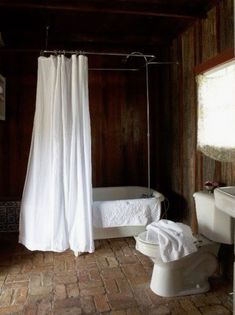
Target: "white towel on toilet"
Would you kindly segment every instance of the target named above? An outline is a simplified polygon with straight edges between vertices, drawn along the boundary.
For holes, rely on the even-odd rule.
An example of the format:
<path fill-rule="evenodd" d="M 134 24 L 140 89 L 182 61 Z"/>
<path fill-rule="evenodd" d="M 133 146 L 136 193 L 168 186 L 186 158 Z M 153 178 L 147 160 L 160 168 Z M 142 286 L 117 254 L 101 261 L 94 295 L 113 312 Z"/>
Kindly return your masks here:
<path fill-rule="evenodd" d="M 172 221 L 168 220 L 160 220 L 156 222 L 153 222 L 147 226 L 146 241 L 159 244 L 161 257 L 164 262 L 168 262 L 180 259 L 181 258 L 198 250 L 194 243 L 195 239 L 192 234 L 190 227 L 182 223 L 176 223 Z"/>

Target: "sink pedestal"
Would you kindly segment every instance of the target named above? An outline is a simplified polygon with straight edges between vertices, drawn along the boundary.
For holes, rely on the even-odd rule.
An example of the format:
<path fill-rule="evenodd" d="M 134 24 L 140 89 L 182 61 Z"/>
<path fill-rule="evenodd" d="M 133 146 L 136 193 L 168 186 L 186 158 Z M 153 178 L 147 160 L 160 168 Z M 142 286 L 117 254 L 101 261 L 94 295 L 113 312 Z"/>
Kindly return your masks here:
<path fill-rule="evenodd" d="M 235 259 L 234 259 L 233 266 L 233 314 L 235 314 Z M 234 258 L 235 258 L 235 242 L 234 244 Z"/>
<path fill-rule="evenodd" d="M 219 187 L 214 190 L 215 202 L 216 207 L 221 211 L 225 213 L 229 216 L 234 219 L 235 217 L 235 186 L 226 186 L 224 187 Z M 235 261 L 234 259 L 233 268 L 234 275 L 233 278 L 233 314 L 235 314 Z M 235 229 L 233 226 L 234 236 L 234 256 L 235 254 Z"/>

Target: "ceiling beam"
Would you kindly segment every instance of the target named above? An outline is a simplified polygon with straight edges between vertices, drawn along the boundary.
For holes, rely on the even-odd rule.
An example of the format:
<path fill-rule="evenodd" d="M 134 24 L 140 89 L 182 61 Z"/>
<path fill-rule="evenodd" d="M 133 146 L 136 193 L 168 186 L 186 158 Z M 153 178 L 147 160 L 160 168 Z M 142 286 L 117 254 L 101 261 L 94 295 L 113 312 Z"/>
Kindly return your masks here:
<path fill-rule="evenodd" d="M 70 34 L 58 32 L 54 32 L 50 34 L 48 44 L 49 46 L 62 47 L 67 44 L 68 45 L 78 46 L 81 44 L 87 43 L 97 45 L 116 45 L 123 46 L 121 45 L 138 46 L 138 45 L 142 46 L 147 45 L 145 46 L 153 47 L 159 45 L 167 45 L 171 42 L 171 38 L 164 36 L 164 38 L 159 36 L 130 36 L 127 34 L 122 34 L 116 35 L 110 34 L 105 36 L 101 35 L 97 35 L 86 33 L 70 33 Z M 22 32 L 19 30 L 8 31 L 4 33 L 6 40 L 6 45 L 11 46 L 14 42 L 14 45 L 25 45 L 28 43 L 35 43 L 42 47 L 44 46 L 45 42 L 45 34 L 40 31 L 33 31 L 29 30 Z"/>
<path fill-rule="evenodd" d="M 21 2 L 20 4 L 15 2 L 14 3 L 4 2 L 0 2 L 0 8 L 19 9 L 43 10 L 54 11 L 69 11 L 85 13 L 99 13 L 110 14 L 129 15 L 142 16 L 157 17 L 170 18 L 190 20 L 196 20 L 194 19 L 205 17 L 205 13 L 201 14 L 195 13 L 191 14 L 187 13 L 182 10 L 175 11 L 177 10 L 158 9 L 155 7 L 149 5 L 142 8 L 137 8 L 136 4 L 133 4 L 133 8 L 127 7 L 129 8 L 115 8 L 108 6 L 108 2 L 104 5 L 100 6 L 91 4 L 92 3 L 86 4 L 78 4 L 74 5 L 64 4 L 46 4 Z"/>

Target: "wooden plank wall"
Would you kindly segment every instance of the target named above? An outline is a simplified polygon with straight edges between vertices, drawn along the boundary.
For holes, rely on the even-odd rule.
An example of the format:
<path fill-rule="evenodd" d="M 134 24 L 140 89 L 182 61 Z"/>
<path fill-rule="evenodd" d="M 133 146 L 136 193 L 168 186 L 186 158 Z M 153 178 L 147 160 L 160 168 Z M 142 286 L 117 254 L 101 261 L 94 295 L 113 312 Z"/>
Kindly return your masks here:
<path fill-rule="evenodd" d="M 0 121 L 0 200 L 18 200 L 21 195 L 24 183 L 25 176 L 32 130 L 34 111 L 35 107 L 34 107 L 36 92 L 36 79 L 37 59 L 35 55 L 29 54 L 0 54 L 0 73 L 6 77 L 6 121 Z"/>
<path fill-rule="evenodd" d="M 92 132 L 93 176 L 93 184 L 98 187 L 109 186 L 142 185 L 146 185 L 147 181 L 147 156 L 146 136 L 147 132 L 146 127 L 146 107 L 145 80 L 144 73 L 140 72 L 136 73 L 126 72 L 109 72 L 92 73 L 90 76 L 90 107 Z"/>
<path fill-rule="evenodd" d="M 162 130 L 167 130 L 168 138 L 167 137 L 168 145 L 164 147 L 164 158 L 160 164 L 163 171 L 161 178 L 161 185 L 160 189 L 169 197 L 172 205 L 171 210 L 171 216 L 174 218 L 183 218 L 189 222 L 194 205 L 193 198 L 193 192 L 203 189 L 203 183 L 207 180 L 213 180 L 228 185 L 235 184 L 235 163 L 223 163 L 217 162 L 203 155 L 196 150 L 196 139 L 197 111 L 196 88 L 194 70 L 195 66 L 208 60 L 224 50 L 228 48 L 232 48 L 234 43 L 233 22 L 233 0 L 223 0 L 208 13 L 208 18 L 198 21 L 174 41 L 169 56 L 173 60 L 178 60 L 180 63 L 178 67 L 173 67 L 163 74 L 165 78 L 164 83 L 170 78 L 170 83 L 165 91 L 161 96 L 162 105 L 164 108 L 161 112 L 161 120 Z M 167 138 L 162 137 L 163 140 Z"/>
<path fill-rule="evenodd" d="M 146 185 L 147 181 L 146 132 L 146 101 L 144 73 L 100 72 L 89 72 L 90 112 L 91 116 L 92 144 L 93 182 L 94 187 L 101 186 Z M 0 53 L 0 73 L 6 77 L 7 90 L 6 95 L 6 121 L 0 121 L 0 200 L 21 200 L 26 171 L 31 138 L 35 106 L 37 63 L 38 54 L 13 52 L 5 54 Z M 112 62 L 99 58 L 91 60 L 91 66 L 115 66 Z"/>
<path fill-rule="evenodd" d="M 209 59 L 225 49 L 233 46 L 233 0 L 222 0 L 217 7 L 209 12 L 208 18 L 197 22 L 174 41 L 171 48 L 158 53 L 161 60 L 176 60 L 180 62 L 179 66 L 164 66 L 150 69 L 151 139 L 151 167 L 152 187 L 161 191 L 170 199 L 172 207 L 171 217 L 189 219 L 193 204 L 192 193 L 203 188 L 203 182 L 208 179 L 217 180 L 226 184 L 235 184 L 235 166 L 230 163 L 219 163 L 201 155 L 196 150 L 196 97 L 193 67 Z M 146 130 L 146 101 L 144 75 L 137 73 L 108 73 L 94 72 L 89 74 L 92 135 L 93 186 L 130 185 L 146 185 L 147 181 Z M 12 200 L 21 198 L 26 170 L 35 106 L 36 74 L 37 68 L 37 54 L 23 53 L 0 54 L 0 72 L 7 77 L 7 118 L 5 122 L 0 121 L 0 199 Z M 93 65 L 111 65 L 101 58 L 93 61 Z"/>

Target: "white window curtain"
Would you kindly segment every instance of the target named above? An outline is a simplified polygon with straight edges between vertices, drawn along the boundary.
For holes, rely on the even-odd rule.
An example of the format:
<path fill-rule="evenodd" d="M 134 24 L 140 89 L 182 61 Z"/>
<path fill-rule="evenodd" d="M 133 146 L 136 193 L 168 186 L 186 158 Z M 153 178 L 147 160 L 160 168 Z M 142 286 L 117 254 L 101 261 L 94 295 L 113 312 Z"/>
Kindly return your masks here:
<path fill-rule="evenodd" d="M 88 89 L 88 66 L 87 57 L 74 55 L 70 58 L 62 56 L 38 57 L 38 72 L 36 108 L 31 146 L 26 179 L 23 193 L 20 217 L 20 232 L 19 241 L 31 250 L 53 251 L 60 252 L 69 248 L 73 250 L 76 256 L 79 252 L 94 252 L 94 245 L 92 231 L 92 195 L 91 172 L 91 143 Z"/>
<path fill-rule="evenodd" d="M 216 160 L 230 162 L 235 162 L 235 64 L 234 62 L 223 65 L 212 71 L 209 71 L 197 77 L 198 95 L 198 149 L 202 151 L 206 155 Z"/>

